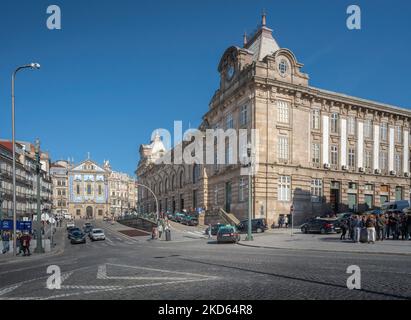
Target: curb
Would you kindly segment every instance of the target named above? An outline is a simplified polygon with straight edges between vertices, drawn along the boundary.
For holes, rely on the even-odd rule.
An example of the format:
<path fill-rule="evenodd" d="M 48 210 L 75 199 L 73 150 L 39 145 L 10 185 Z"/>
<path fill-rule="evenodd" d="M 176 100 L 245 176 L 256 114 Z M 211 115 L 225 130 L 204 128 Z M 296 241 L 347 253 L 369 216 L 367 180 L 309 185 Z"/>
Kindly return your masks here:
<path fill-rule="evenodd" d="M 382 252 L 365 252 L 351 251 L 341 250 L 335 251 L 337 250 L 319 249 L 312 249 L 292 248 L 276 247 L 259 245 L 255 245 L 245 244 L 241 242 L 238 242 L 237 245 L 248 247 L 260 248 L 276 250 L 283 250 L 304 251 L 325 252 L 341 253 L 358 254 L 383 255 L 396 255 L 407 256 L 411 256 L 411 253 L 402 253 Z"/>

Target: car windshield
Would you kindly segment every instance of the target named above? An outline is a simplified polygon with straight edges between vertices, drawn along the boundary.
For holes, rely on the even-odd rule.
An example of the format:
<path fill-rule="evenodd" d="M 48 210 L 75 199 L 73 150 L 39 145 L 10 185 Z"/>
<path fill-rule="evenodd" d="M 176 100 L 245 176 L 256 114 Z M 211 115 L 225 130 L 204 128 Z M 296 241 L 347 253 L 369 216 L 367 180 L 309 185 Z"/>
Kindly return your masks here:
<path fill-rule="evenodd" d="M 79 231 L 74 231 L 73 234 L 75 236 L 80 236 L 83 234 Z"/>
<path fill-rule="evenodd" d="M 102 233 L 104 232 L 100 229 L 96 229 L 92 231 L 94 232 L 92 233 Z"/>
<path fill-rule="evenodd" d="M 219 232 L 224 233 L 232 233 L 234 232 L 233 228 L 229 228 L 224 227 L 220 228 Z"/>

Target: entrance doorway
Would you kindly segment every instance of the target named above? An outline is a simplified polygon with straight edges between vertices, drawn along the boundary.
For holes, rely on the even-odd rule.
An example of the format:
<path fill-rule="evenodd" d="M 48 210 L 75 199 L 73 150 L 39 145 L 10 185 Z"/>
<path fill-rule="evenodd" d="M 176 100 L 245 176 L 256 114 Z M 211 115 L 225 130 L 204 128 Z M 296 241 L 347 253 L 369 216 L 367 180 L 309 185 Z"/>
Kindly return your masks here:
<path fill-rule="evenodd" d="M 92 219 L 93 217 L 93 208 L 90 206 L 89 205 L 86 209 L 86 214 L 88 219 Z"/>
<path fill-rule="evenodd" d="M 340 183 L 338 182 L 333 181 L 332 183 L 331 181 L 330 200 L 331 209 L 332 209 L 334 213 L 337 213 L 339 209 L 340 197 Z"/>

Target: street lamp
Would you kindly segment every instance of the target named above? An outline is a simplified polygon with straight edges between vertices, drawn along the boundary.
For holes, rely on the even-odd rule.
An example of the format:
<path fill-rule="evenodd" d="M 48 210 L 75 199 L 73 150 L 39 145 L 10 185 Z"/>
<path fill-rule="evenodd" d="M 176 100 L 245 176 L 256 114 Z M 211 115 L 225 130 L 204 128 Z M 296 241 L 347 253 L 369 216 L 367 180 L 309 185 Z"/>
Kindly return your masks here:
<path fill-rule="evenodd" d="M 253 207 L 252 202 L 252 180 L 251 182 L 253 165 L 252 152 L 252 147 L 250 143 L 248 143 L 247 146 L 247 156 L 248 162 L 243 164 L 244 167 L 248 167 L 249 168 L 248 173 L 248 216 L 247 235 L 245 239 L 247 241 L 253 241 L 252 230 L 252 211 Z"/>
<path fill-rule="evenodd" d="M 5 196 L 5 192 L 1 191 L 0 192 L 0 224 L 2 220 L 2 207 Z"/>
<path fill-rule="evenodd" d="M 138 183 L 135 184 L 138 186 L 140 186 L 147 189 L 154 197 L 156 202 L 156 214 L 157 218 L 156 220 L 158 221 L 156 221 L 158 224 L 159 216 L 159 205 L 158 200 L 154 192 L 148 187 L 142 184 Z"/>
<path fill-rule="evenodd" d="M 40 143 L 39 139 L 36 139 L 35 146 L 36 163 L 37 183 L 37 244 L 35 250 L 36 253 L 44 253 L 44 249 L 42 245 L 42 231 L 41 210 L 41 203 L 40 192 L 41 186 L 40 179 L 41 173 L 40 152 Z"/>
<path fill-rule="evenodd" d="M 13 251 L 14 255 L 17 255 L 16 240 L 16 226 L 17 222 L 16 215 L 16 166 L 15 133 L 15 93 L 14 95 L 15 89 L 15 79 L 17 74 L 20 70 L 27 69 L 31 69 L 35 70 L 40 69 L 40 64 L 36 63 L 30 63 L 32 64 L 24 65 L 19 67 L 13 72 L 12 77 L 12 141 L 13 163 Z"/>

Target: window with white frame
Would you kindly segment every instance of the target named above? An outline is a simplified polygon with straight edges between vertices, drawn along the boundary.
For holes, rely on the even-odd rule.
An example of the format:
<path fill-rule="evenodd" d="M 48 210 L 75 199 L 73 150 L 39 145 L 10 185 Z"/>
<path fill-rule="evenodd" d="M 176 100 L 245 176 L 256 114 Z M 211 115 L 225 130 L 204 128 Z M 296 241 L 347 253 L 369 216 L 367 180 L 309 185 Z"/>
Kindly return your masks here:
<path fill-rule="evenodd" d="M 243 177 L 239 179 L 239 201 L 241 202 L 245 201 L 246 184 L 246 179 Z"/>
<path fill-rule="evenodd" d="M 320 162 L 320 144 L 318 143 L 313 143 L 312 146 L 312 163 L 319 164 Z"/>
<path fill-rule="evenodd" d="M 334 165 L 338 165 L 338 147 L 335 145 L 331 145 L 331 164 Z"/>
<path fill-rule="evenodd" d="M 322 181 L 321 179 L 312 179 L 311 182 L 311 201 L 314 202 L 319 202 L 320 200 L 320 196 L 321 198 L 323 194 Z"/>
<path fill-rule="evenodd" d="M 226 117 L 226 129 L 230 129 L 234 128 L 234 124 L 233 117 L 231 113 L 229 113 Z"/>
<path fill-rule="evenodd" d="M 242 126 L 247 124 L 248 120 L 248 109 L 247 105 L 242 105 L 240 109 L 240 125 Z"/>
<path fill-rule="evenodd" d="M 397 173 L 401 172 L 401 166 L 402 164 L 401 159 L 401 155 L 400 153 L 396 153 L 394 159 L 394 169 Z"/>
<path fill-rule="evenodd" d="M 367 118 L 364 122 L 364 137 L 370 139 L 372 139 L 372 120 L 368 119 Z"/>
<path fill-rule="evenodd" d="M 291 197 L 291 177 L 289 176 L 280 176 L 278 182 L 278 200 L 281 201 L 290 201 Z"/>
<path fill-rule="evenodd" d="M 388 126 L 386 122 L 382 122 L 380 126 L 380 136 L 382 141 L 387 141 L 387 130 Z"/>
<path fill-rule="evenodd" d="M 395 141 L 398 143 L 402 143 L 402 127 L 400 126 L 396 126 L 395 129 Z"/>
<path fill-rule="evenodd" d="M 312 129 L 317 130 L 321 129 L 320 128 L 320 110 L 316 109 L 312 111 L 312 121 L 311 126 L 312 124 Z"/>
<path fill-rule="evenodd" d="M 289 157 L 288 152 L 288 137 L 286 136 L 279 136 L 278 139 L 278 160 L 281 161 L 287 161 Z"/>
<path fill-rule="evenodd" d="M 349 148 L 348 153 L 348 165 L 350 168 L 354 168 L 355 166 L 355 149 L 353 148 Z"/>
<path fill-rule="evenodd" d="M 381 170 L 387 170 L 388 166 L 387 159 L 388 159 L 387 152 L 383 151 L 385 152 L 380 152 L 379 159 L 379 165 Z"/>
<path fill-rule="evenodd" d="M 348 116 L 347 125 L 347 131 L 349 135 L 355 135 L 356 131 L 355 128 L 356 122 L 355 117 L 351 116 L 349 118 Z"/>
<path fill-rule="evenodd" d="M 370 169 L 372 168 L 372 152 L 369 150 L 365 150 L 364 156 L 365 162 L 364 160 L 365 168 Z"/>
<path fill-rule="evenodd" d="M 338 117 L 339 119 L 338 113 L 332 113 L 331 116 L 331 133 L 338 133 Z"/>
<path fill-rule="evenodd" d="M 278 122 L 283 123 L 289 123 L 289 103 L 285 101 L 281 100 L 277 100 L 277 114 Z"/>
<path fill-rule="evenodd" d="M 214 205 L 218 205 L 218 186 L 216 186 L 218 185 L 214 186 Z"/>

